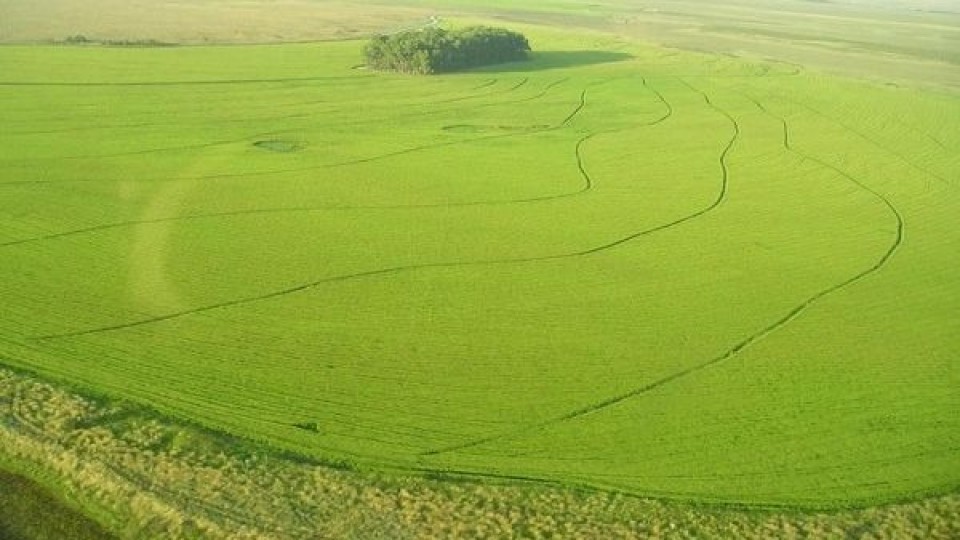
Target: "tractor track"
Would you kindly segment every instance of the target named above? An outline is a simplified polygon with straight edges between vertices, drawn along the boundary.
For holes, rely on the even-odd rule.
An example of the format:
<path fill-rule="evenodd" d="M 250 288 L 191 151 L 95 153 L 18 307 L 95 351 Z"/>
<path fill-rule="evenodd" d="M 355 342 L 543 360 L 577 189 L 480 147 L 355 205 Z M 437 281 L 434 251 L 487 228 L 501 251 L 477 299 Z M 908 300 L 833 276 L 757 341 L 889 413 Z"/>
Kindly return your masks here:
<path fill-rule="evenodd" d="M 335 168 L 368 163 L 422 151 L 492 140 L 532 135 L 557 130 L 564 127 L 581 112 L 585 105 L 586 94 L 587 90 L 585 88 L 581 93 L 579 103 L 565 119 L 556 125 L 521 132 L 490 135 L 461 140 L 449 141 L 418 146 L 378 155 L 362 158 L 339 162 L 323 166 L 325 168 Z"/>
<path fill-rule="evenodd" d="M 587 91 L 585 88 L 581 93 L 579 103 L 573 110 L 564 120 L 559 123 L 558 127 L 562 127 L 567 125 L 571 121 L 582 111 L 586 104 L 586 97 Z"/>
<path fill-rule="evenodd" d="M 641 237 L 668 229 L 704 215 L 719 206 L 726 196 L 727 179 L 729 175 L 726 164 L 726 157 L 739 136 L 739 127 L 731 116 L 713 105 L 706 94 L 693 90 L 702 94 L 707 104 L 728 118 L 734 127 L 734 133 L 719 159 L 722 171 L 722 181 L 718 196 L 710 205 L 684 217 L 613 240 L 604 244 L 575 252 L 533 257 L 520 257 L 473 261 L 442 262 L 391 267 L 325 278 L 254 296 L 235 299 L 131 322 L 71 332 L 31 337 L 31 340 L 38 342 L 83 336 L 138 327 L 220 309 L 277 298 L 309 290 L 322 285 L 357 279 L 388 275 L 419 270 L 452 268 L 488 265 L 500 265 L 551 261 L 591 255 L 611 249 Z M 584 191 L 592 189 L 594 183 L 578 155 L 578 168 L 584 179 Z M 672 107 L 665 115 L 640 127 L 659 124 L 672 114 Z M 578 151 L 592 134 L 581 139 L 577 146 Z"/>
<path fill-rule="evenodd" d="M 241 178 L 317 170 L 370 162 L 413 152 L 495 138 L 526 135 L 557 129 L 557 125 L 548 128 L 520 133 L 511 133 L 424 145 L 369 157 L 328 164 L 264 171 L 253 173 L 225 173 L 173 179 L 159 178 L 139 181 L 162 182 L 182 180 L 201 180 L 221 178 Z M 31 158 L 17 161 L 46 161 L 51 159 L 68 161 L 75 160 L 114 158 L 189 150 L 199 150 L 240 143 L 262 138 L 283 135 L 291 130 L 274 130 L 237 138 L 187 145 L 136 150 L 109 154 L 59 156 L 52 158 Z M 515 100 L 480 104 L 471 107 L 467 110 L 509 105 L 534 101 L 543 97 L 552 89 L 569 80 L 565 78 L 549 83 L 535 95 Z M 117 182 L 122 179 L 81 179 L 77 180 L 24 180 L 8 182 L 0 182 L 0 186 L 18 185 Z M 391 120 L 413 117 L 423 118 L 423 114 L 417 113 L 390 117 Z M 484 93 L 453 99 L 457 101 L 466 99 L 493 95 L 497 93 Z M 465 109 L 446 109 L 433 114 L 448 113 Z M 297 117 L 309 117 L 310 113 L 293 115 Z M 509 92 L 521 86 L 518 85 L 501 93 Z"/>
<path fill-rule="evenodd" d="M 584 168 L 582 146 L 594 136 L 609 132 L 596 132 L 587 135 L 578 140 L 575 147 L 575 152 L 578 169 L 584 181 L 583 186 L 575 191 L 558 194 L 508 200 L 496 200 L 474 201 L 459 203 L 447 203 L 404 205 L 325 206 L 263 208 L 200 214 L 145 220 L 126 221 L 99 225 L 0 243 L 0 248 L 26 244 L 127 227 L 178 221 L 185 221 L 266 214 L 289 213 L 307 213 L 333 211 L 379 210 L 399 210 L 441 208 L 451 208 L 533 203 L 560 199 L 581 194 L 592 189 L 592 179 Z M 499 135 L 414 148 L 384 156 L 364 159 L 360 162 L 368 162 L 373 160 L 436 147 L 470 143 L 489 139 L 528 135 L 555 130 L 570 122 L 586 105 L 586 89 L 581 93 L 580 104 L 558 125 L 534 132 Z M 673 108 L 660 92 L 654 88 L 643 77 L 642 84 L 657 97 L 665 109 L 665 114 L 641 127 L 652 127 L 669 119 L 673 113 Z M 557 81 L 551 85 L 558 84 L 563 81 Z"/>
<path fill-rule="evenodd" d="M 785 100 L 809 111 L 855 135 L 872 145 L 886 154 L 894 157 L 902 163 L 915 170 L 936 179 L 941 183 L 945 185 L 955 185 L 958 181 L 952 180 L 926 168 L 920 166 L 905 157 L 901 154 L 888 148 L 884 145 L 860 131 L 837 119 L 804 102 L 798 101 L 783 95 L 778 96 Z M 935 142 L 939 143 L 938 139 L 933 139 Z M 927 137 L 932 139 L 931 135 Z"/>
<path fill-rule="evenodd" d="M 763 105 L 749 97 L 744 96 L 770 117 L 781 121 L 783 128 L 783 143 L 785 149 L 835 172 L 881 202 L 896 219 L 896 232 L 892 242 L 873 265 L 851 277 L 816 293 L 772 323 L 741 340 L 719 355 L 699 364 L 694 365 L 627 392 L 573 410 L 549 420 L 511 432 L 487 437 L 453 446 L 426 452 L 420 455 L 429 456 L 454 452 L 513 437 L 520 436 L 594 413 L 647 393 L 732 358 L 755 343 L 786 326 L 819 301 L 880 271 L 891 259 L 903 243 L 905 228 L 904 218 L 890 200 L 844 171 L 820 159 L 794 149 L 790 144 L 789 127 L 785 119 L 771 114 Z"/>
<path fill-rule="evenodd" d="M 447 208 L 532 203 L 565 198 L 581 194 L 592 189 L 592 182 L 583 165 L 582 147 L 584 143 L 598 133 L 591 133 L 579 139 L 575 146 L 575 155 L 579 172 L 584 184 L 574 191 L 557 194 L 509 200 L 473 201 L 461 203 L 448 203 L 405 205 L 327 206 L 286 207 L 232 211 L 143 220 L 137 220 L 105 224 L 24 239 L 4 242 L 0 243 L 0 248 L 31 243 L 120 228 L 159 223 L 251 215 L 302 212 L 373 210 L 396 210 L 438 208 Z M 487 140 L 528 135 L 561 129 L 580 113 L 586 105 L 586 88 L 581 92 L 579 104 L 575 108 L 562 122 L 547 128 L 521 133 L 510 133 L 410 148 L 400 151 L 364 159 L 323 166 L 327 168 L 359 164 L 435 148 L 479 142 Z M 654 125 L 666 119 L 664 116 L 649 125 Z M 668 109 L 669 114 L 672 114 L 672 109 Z M 657 93 L 658 97 L 664 99 Z"/>
<path fill-rule="evenodd" d="M 554 125 L 517 133 L 496 134 L 461 140 L 436 143 L 408 148 L 392 152 L 325 165 L 321 168 L 331 168 L 366 163 L 421 151 L 488 140 L 525 136 L 553 131 L 566 127 L 582 110 L 586 104 L 586 96 L 589 86 L 594 86 L 610 82 L 610 80 L 606 80 L 590 85 L 581 91 L 578 103 L 568 115 L 559 123 Z M 538 94 L 517 100 L 482 104 L 473 107 L 469 110 L 474 110 L 482 108 L 517 104 L 536 100 L 541 98 L 553 88 L 567 81 L 566 77 L 553 82 L 545 86 Z M 660 100 L 666 103 L 658 92 L 653 90 Z M 433 114 L 452 112 L 445 109 Z M 642 83 L 649 88 L 644 78 Z"/>
<path fill-rule="evenodd" d="M 269 132 L 222 140 L 189 145 L 144 149 L 131 151 L 102 154 L 61 156 L 53 158 L 33 158 L 26 161 L 46 161 L 52 159 L 69 161 L 74 160 L 113 158 L 189 150 L 199 150 L 243 142 L 264 137 L 282 135 L 286 130 L 274 130 Z M 529 79 L 525 78 L 511 87 L 500 91 L 477 93 L 438 101 L 438 103 L 447 103 L 511 93 L 527 84 Z M 567 79 L 561 79 L 545 86 L 542 91 L 531 98 L 524 98 L 519 100 L 503 102 L 498 102 L 492 105 L 512 104 L 539 98 L 546 94 L 549 90 Z M 267 119 L 273 121 L 278 120 L 309 117 L 312 113 L 299 113 L 293 115 L 274 117 Z M 473 108 L 483 108 L 492 104 L 480 104 Z M 319 100 L 317 103 L 326 103 Z M 245 119 L 242 121 L 255 121 Z M 15 182 L 19 183 L 31 183 L 29 182 Z"/>
<path fill-rule="evenodd" d="M 421 456 L 430 456 L 454 452 L 482 445 L 491 442 L 523 434 L 531 430 L 541 429 L 559 422 L 569 420 L 605 408 L 656 388 L 683 376 L 695 370 L 691 369 L 670 376 L 640 388 L 575 410 L 545 422 L 532 426 L 525 426 L 519 430 L 494 435 L 443 448 L 423 452 Z M 639 237 L 676 226 L 704 215 L 719 207 L 726 198 L 729 184 L 729 170 L 726 159 L 741 134 L 739 123 L 729 113 L 715 106 L 710 100 L 708 95 L 684 81 L 680 81 L 694 92 L 701 94 L 708 105 L 728 119 L 734 127 L 734 133 L 719 157 L 719 162 L 721 169 L 721 188 L 717 197 L 711 204 L 697 212 L 676 220 L 589 250 L 587 253 L 593 253 L 614 247 Z"/>

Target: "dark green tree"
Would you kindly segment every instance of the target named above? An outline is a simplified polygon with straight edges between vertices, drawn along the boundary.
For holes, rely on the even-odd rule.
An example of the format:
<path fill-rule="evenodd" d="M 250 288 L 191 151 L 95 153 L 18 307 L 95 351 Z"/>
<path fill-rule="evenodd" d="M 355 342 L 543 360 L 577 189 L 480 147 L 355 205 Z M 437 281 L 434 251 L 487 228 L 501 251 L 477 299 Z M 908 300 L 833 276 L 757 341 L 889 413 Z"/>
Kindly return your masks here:
<path fill-rule="evenodd" d="M 421 74 L 448 72 L 486 65 L 526 59 L 530 47 L 528 41 L 522 34 L 501 28 L 478 26 L 450 31 L 437 28 L 430 28 L 374 37 L 366 46 L 364 52 L 366 63 L 372 69 Z"/>

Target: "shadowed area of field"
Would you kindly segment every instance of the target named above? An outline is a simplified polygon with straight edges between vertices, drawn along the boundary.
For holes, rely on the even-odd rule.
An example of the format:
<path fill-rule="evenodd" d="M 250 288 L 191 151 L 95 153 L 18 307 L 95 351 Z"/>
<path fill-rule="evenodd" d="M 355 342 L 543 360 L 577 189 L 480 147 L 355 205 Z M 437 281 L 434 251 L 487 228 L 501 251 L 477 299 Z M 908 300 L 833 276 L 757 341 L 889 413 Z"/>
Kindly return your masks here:
<path fill-rule="evenodd" d="M 65 505 L 41 486 L 23 477 L 0 469 L 0 538 L 7 540 L 44 540 L 48 539 L 95 540 L 112 540 L 116 537 L 104 530 L 101 526 L 75 510 Z"/>
<path fill-rule="evenodd" d="M 549 50 L 530 52 L 528 61 L 516 62 L 481 68 L 475 71 L 499 73 L 522 72 L 532 72 L 580 67 L 593 65 L 628 61 L 632 55 L 622 52 L 595 50 L 576 50 L 562 51 Z"/>

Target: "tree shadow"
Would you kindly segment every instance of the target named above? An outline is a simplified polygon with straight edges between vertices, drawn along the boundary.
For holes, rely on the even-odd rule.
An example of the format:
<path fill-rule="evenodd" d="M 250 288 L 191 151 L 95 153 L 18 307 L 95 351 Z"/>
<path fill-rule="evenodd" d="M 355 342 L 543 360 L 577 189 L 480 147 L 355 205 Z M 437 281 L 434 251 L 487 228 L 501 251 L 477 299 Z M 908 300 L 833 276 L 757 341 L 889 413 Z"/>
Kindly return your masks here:
<path fill-rule="evenodd" d="M 527 60 L 480 67 L 469 71 L 474 72 L 499 73 L 539 71 L 570 68 L 609 63 L 622 62 L 631 59 L 632 55 L 622 52 L 591 50 L 573 50 L 569 51 L 531 51 Z"/>

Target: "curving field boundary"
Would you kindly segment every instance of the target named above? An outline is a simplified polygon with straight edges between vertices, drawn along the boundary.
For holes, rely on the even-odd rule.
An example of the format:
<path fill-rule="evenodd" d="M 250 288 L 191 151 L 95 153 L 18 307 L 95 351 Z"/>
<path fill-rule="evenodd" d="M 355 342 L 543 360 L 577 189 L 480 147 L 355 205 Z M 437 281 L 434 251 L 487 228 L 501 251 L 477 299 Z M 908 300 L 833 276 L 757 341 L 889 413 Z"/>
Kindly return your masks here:
<path fill-rule="evenodd" d="M 523 263 L 557 260 L 585 256 L 609 250 L 638 238 L 666 230 L 702 216 L 716 208 L 725 197 L 728 174 L 726 166 L 726 156 L 739 134 L 734 121 L 735 131 L 730 142 L 720 157 L 722 175 L 718 196 L 707 206 L 675 220 L 633 233 L 590 248 L 573 252 L 535 257 L 520 257 L 474 261 L 460 261 L 398 266 L 330 277 L 259 295 L 231 300 L 125 323 L 71 332 L 32 337 L 36 341 L 45 341 L 82 336 L 142 326 L 215 310 L 276 298 L 312 289 L 322 285 L 356 279 L 428 269 Z M 580 149 L 594 134 L 584 136 L 577 144 L 578 167 L 585 180 L 581 193 L 590 190 L 595 183 L 583 164 Z M 661 117 L 633 128 L 653 126 L 663 122 L 672 115 L 673 109 L 667 104 L 668 110 Z M 702 94 L 706 103 L 714 107 L 706 94 Z"/>
<path fill-rule="evenodd" d="M 31 158 L 30 161 L 47 161 L 51 159 L 64 160 L 76 160 L 112 158 L 189 150 L 197 150 L 245 142 L 249 140 L 281 135 L 288 130 L 275 130 L 241 137 L 195 144 L 145 149 L 105 154 L 90 154 L 61 156 L 54 158 Z M 502 90 L 479 92 L 436 101 L 435 103 L 451 103 L 512 93 L 527 84 L 530 78 L 522 78 L 519 83 Z M 553 88 L 568 79 L 561 79 L 547 85 L 536 95 L 508 101 L 498 101 L 491 103 L 484 103 L 470 107 L 471 110 L 487 107 L 513 104 L 536 100 L 542 98 Z M 94 182 L 99 180 L 68 180 L 66 181 L 27 181 L 5 182 L 0 184 L 53 183 Z M 178 86 L 179 83 L 136 84 L 118 83 L 119 86 Z M 302 113 L 285 117 L 274 117 L 269 120 L 309 117 L 309 114 Z M 433 110 L 430 114 L 441 114 L 463 109 L 458 108 Z M 423 113 L 418 112 L 390 117 L 396 119 L 414 116 L 422 117 Z M 293 171 L 318 169 L 331 166 L 330 164 L 302 169 L 295 169 Z M 112 86 L 108 85 L 77 83 L 77 86 Z M 289 82 L 283 80 L 262 80 L 267 83 L 276 83 Z M 24 83 L 23 85 L 46 86 L 42 83 Z M 351 76 L 341 78 L 329 78 L 330 80 L 353 79 Z M 490 84 L 485 84 L 471 90 L 486 88 Z M 64 83 L 51 86 L 70 86 L 72 84 Z M 222 84 L 237 84 L 234 82 L 223 82 Z M 17 86 L 10 82 L 7 86 Z M 208 84 L 221 84 L 215 81 Z"/>
<path fill-rule="evenodd" d="M 576 190 L 564 193 L 517 199 L 409 205 L 372 205 L 360 206 L 326 205 L 295 207 L 261 208 L 256 209 L 195 214 L 154 219 L 131 220 L 88 227 L 0 243 L 0 248 L 79 235 L 101 231 L 147 224 L 249 215 L 304 212 L 385 209 L 383 210 L 453 207 L 486 206 L 544 201 L 569 197 L 589 191 L 592 187 L 592 183 L 582 165 L 581 146 L 596 133 L 582 137 L 576 144 L 575 151 L 579 170 L 583 180 L 582 186 Z M 497 138 L 515 137 L 556 130 L 565 126 L 585 107 L 587 90 L 583 90 L 577 107 L 561 122 L 551 127 L 523 133 L 510 133 L 414 147 L 391 153 L 348 162 L 295 170 L 309 170 L 358 164 L 420 151 L 442 147 L 469 144 Z M 193 180 L 193 178 L 185 178 L 181 180 Z M 672 113 L 667 103 L 668 111 Z"/>
<path fill-rule="evenodd" d="M 631 391 L 585 406 L 532 426 L 524 426 L 519 429 L 506 433 L 498 434 L 442 448 L 421 452 L 423 456 L 440 455 L 470 448 L 519 435 L 567 420 L 573 419 L 611 406 L 656 388 L 707 366 L 705 363 L 702 367 L 695 366 Z M 691 220 L 705 215 L 719 207 L 727 197 L 730 175 L 727 159 L 741 134 L 741 129 L 735 118 L 712 102 L 708 95 L 685 81 L 680 81 L 693 91 L 699 93 L 710 107 L 728 119 L 733 128 L 733 133 L 723 150 L 718 160 L 721 171 L 721 186 L 717 197 L 706 207 L 682 218 L 593 249 L 590 253 L 595 253 L 646 235 L 676 226 Z"/>
<path fill-rule="evenodd" d="M 0 243 L 0 248 L 50 240 L 120 228 L 157 223 L 231 217 L 249 215 L 306 212 L 362 210 L 393 210 L 435 208 L 448 208 L 533 203 L 570 197 L 582 194 L 592 189 L 592 181 L 584 166 L 582 149 L 584 144 L 596 135 L 615 132 L 616 130 L 591 133 L 578 140 L 575 146 L 575 155 L 578 169 L 584 184 L 576 190 L 564 193 L 519 199 L 474 201 L 459 203 L 446 203 L 403 205 L 372 205 L 358 206 L 328 205 L 268 208 L 195 214 L 154 219 L 134 220 L 104 224 Z M 556 125 L 546 128 L 523 133 L 511 133 L 415 147 L 392 153 L 351 162 L 332 165 L 336 166 L 367 162 L 408 153 L 447 146 L 459 145 L 500 138 L 525 136 L 559 129 L 570 123 L 586 106 L 586 89 L 581 93 L 580 102 L 566 118 Z M 673 108 L 660 92 L 649 85 L 646 79 L 642 78 L 642 84 L 656 96 L 665 109 L 665 114 L 643 126 L 650 127 L 660 124 L 672 116 Z M 541 94 L 545 93 L 548 89 L 563 82 L 562 80 L 550 84 Z"/>
<path fill-rule="evenodd" d="M 786 326 L 819 301 L 880 271 L 891 259 L 903 243 L 905 231 L 904 217 L 888 198 L 839 168 L 820 159 L 795 149 L 790 143 L 789 125 L 784 118 L 773 115 L 761 103 L 747 97 L 765 114 L 781 121 L 783 128 L 783 145 L 786 150 L 831 170 L 880 202 L 887 208 L 896 221 L 896 231 L 890 244 L 873 265 L 846 279 L 814 294 L 773 322 L 741 340 L 719 355 L 708 360 L 681 370 L 662 378 L 618 395 L 569 411 L 556 417 L 531 426 L 525 426 L 520 429 L 422 453 L 425 456 L 444 454 L 479 446 L 496 441 L 524 435 L 567 421 L 582 417 L 608 408 L 630 399 L 650 392 L 732 358 L 755 343 Z"/>

